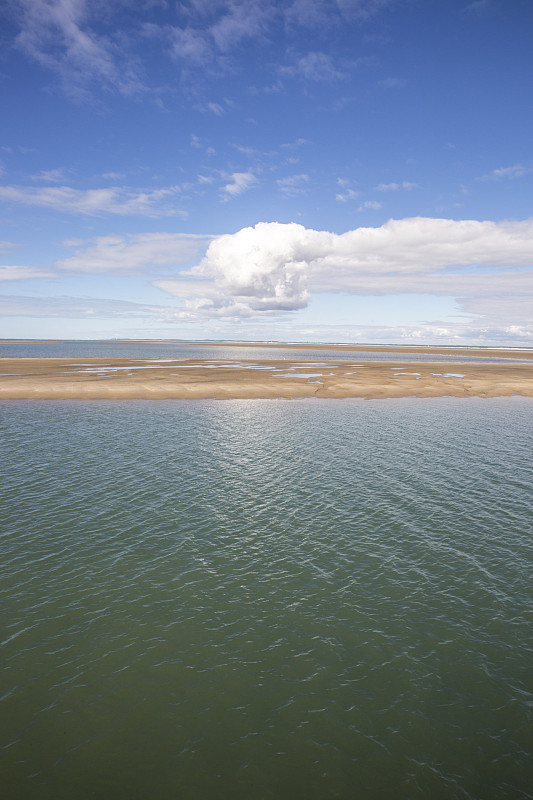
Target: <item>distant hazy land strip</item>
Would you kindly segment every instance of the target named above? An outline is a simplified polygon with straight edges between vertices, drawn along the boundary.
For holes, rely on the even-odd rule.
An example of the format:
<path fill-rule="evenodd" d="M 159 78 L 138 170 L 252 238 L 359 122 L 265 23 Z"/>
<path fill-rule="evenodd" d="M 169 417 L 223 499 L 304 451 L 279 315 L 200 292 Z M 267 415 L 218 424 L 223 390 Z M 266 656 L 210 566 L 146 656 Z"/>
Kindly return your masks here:
<path fill-rule="evenodd" d="M 370 399 L 406 397 L 493 397 L 517 395 L 533 397 L 533 351 L 450 348 L 408 348 L 405 360 L 388 361 L 335 359 L 322 362 L 306 361 L 302 346 L 302 361 L 271 359 L 209 360 L 205 359 L 59 358 L 0 358 L 0 400 L 27 399 L 166 399 L 341 398 L 366 398 Z M 472 361 L 431 361 L 431 356 L 440 354 L 472 357 Z M 404 353 L 406 348 L 368 347 L 369 351 Z M 408 352 L 425 353 L 427 360 L 409 360 Z M 487 357 L 499 358 L 496 363 L 478 360 Z M 343 347 L 320 347 L 325 350 L 336 349 L 341 356 Z"/>

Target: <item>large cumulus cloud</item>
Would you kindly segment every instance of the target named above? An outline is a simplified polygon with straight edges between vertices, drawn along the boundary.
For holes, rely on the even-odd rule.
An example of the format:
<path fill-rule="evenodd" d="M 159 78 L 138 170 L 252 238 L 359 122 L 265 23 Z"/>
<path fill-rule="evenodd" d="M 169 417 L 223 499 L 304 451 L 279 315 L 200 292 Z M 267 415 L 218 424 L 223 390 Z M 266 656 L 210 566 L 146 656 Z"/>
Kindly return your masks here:
<path fill-rule="evenodd" d="M 359 228 L 340 234 L 309 229 L 299 224 L 261 223 L 215 239 L 210 243 L 205 256 L 198 265 L 182 274 L 185 278 L 158 281 L 154 284 L 168 293 L 185 299 L 187 313 L 216 316 L 246 316 L 302 309 L 309 303 L 313 292 L 352 292 L 358 294 L 428 293 L 458 297 L 512 294 L 533 294 L 533 220 L 510 222 L 411 218 L 390 221 L 378 228 Z"/>

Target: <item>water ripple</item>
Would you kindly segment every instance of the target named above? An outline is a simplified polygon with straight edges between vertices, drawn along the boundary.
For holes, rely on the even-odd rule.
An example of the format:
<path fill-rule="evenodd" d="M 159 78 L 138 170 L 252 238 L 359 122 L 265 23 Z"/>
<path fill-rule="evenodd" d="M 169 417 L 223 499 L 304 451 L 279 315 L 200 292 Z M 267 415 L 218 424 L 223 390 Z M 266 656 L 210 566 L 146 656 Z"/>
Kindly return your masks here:
<path fill-rule="evenodd" d="M 0 652 L 4 663 L 0 694 L 4 726 L 0 767 L 9 798 L 171 797 L 196 798 L 350 798 L 356 788 L 365 798 L 531 798 L 530 727 L 533 705 L 531 690 L 532 438 L 530 399 L 438 401 L 299 401 L 23 403 L 0 404 L 0 426 L 4 458 Z"/>

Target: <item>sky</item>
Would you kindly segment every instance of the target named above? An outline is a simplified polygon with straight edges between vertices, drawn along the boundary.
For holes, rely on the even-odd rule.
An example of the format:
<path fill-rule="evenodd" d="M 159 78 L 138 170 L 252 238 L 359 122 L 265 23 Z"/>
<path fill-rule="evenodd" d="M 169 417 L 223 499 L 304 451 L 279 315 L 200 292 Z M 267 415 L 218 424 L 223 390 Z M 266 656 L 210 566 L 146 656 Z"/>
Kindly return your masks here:
<path fill-rule="evenodd" d="M 527 0 L 107 0 L 4 0 L 0 7 L 0 338 L 163 338 L 533 346 L 533 53 L 533 2 Z"/>

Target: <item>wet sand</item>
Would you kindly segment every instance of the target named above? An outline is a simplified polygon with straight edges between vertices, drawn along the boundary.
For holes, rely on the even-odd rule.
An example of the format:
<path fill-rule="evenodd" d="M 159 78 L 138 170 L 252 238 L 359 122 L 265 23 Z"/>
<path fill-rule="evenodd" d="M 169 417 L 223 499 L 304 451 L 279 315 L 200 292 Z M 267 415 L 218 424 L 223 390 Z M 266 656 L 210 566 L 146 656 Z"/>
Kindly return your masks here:
<path fill-rule="evenodd" d="M 457 396 L 493 397 L 517 395 L 533 397 L 533 363 L 505 363 L 406 361 L 350 361 L 338 359 L 326 362 L 305 362 L 304 353 L 301 362 L 271 359 L 267 360 L 212 361 L 197 359 L 152 359 L 0 358 L 0 400 L 23 399 L 155 399 L 304 398 L 379 398 Z M 371 347 L 380 352 L 404 352 L 399 348 Z M 500 350 L 482 350 L 483 356 L 502 355 Z M 448 348 L 431 348 L 434 354 L 451 354 Z M 460 355 L 478 355 L 480 351 L 461 349 Z M 522 351 L 508 350 L 509 357 L 522 357 Z M 416 352 L 422 352 L 431 357 L 428 348 L 417 348 Z"/>

